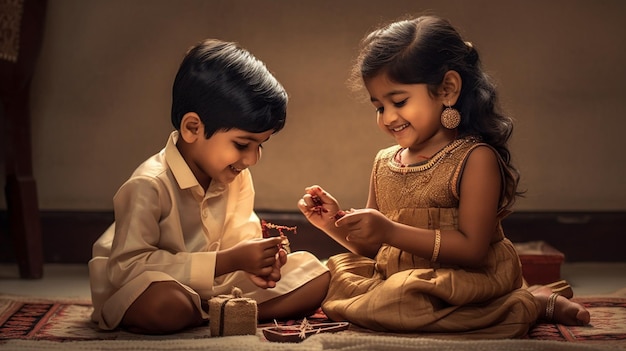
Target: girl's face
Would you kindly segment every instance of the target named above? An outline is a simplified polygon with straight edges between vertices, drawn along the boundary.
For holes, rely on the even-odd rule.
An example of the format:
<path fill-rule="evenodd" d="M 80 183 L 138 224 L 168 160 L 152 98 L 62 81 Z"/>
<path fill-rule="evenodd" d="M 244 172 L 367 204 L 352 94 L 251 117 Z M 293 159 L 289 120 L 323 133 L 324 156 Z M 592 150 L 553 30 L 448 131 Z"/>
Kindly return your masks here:
<path fill-rule="evenodd" d="M 434 141 L 438 142 L 436 137 L 443 136 L 445 128 L 441 125 L 440 118 L 443 106 L 443 100 L 430 94 L 426 84 L 401 84 L 390 81 L 386 74 L 380 74 L 364 82 L 377 113 L 377 123 L 383 132 L 390 134 L 401 147 L 419 150 L 427 148 L 430 143 Z"/>
<path fill-rule="evenodd" d="M 226 131 L 218 131 L 209 138 L 204 138 L 204 130 L 203 126 L 198 129 L 199 136 L 196 142 L 192 143 L 190 151 L 186 159 L 192 171 L 201 185 L 206 189 L 209 185 L 212 179 L 227 184 L 233 181 L 238 174 L 243 170 L 256 164 L 261 156 L 262 144 L 268 140 L 273 133 L 273 130 L 260 133 L 254 133 L 245 131 L 238 129 L 233 129 Z"/>

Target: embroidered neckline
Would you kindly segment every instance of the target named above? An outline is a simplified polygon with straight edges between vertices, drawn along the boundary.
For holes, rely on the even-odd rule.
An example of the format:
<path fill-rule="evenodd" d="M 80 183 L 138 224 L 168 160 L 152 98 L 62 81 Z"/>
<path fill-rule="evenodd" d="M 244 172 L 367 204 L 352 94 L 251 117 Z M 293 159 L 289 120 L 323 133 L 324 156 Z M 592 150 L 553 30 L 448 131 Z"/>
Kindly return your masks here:
<path fill-rule="evenodd" d="M 414 164 L 405 165 L 400 163 L 396 160 L 397 156 L 404 148 L 399 148 L 389 160 L 388 163 L 391 170 L 402 173 L 415 172 L 419 172 L 427 170 L 431 168 L 458 147 L 468 142 L 477 142 L 478 138 L 470 136 L 452 141 L 452 142 L 440 150 L 427 161 Z"/>

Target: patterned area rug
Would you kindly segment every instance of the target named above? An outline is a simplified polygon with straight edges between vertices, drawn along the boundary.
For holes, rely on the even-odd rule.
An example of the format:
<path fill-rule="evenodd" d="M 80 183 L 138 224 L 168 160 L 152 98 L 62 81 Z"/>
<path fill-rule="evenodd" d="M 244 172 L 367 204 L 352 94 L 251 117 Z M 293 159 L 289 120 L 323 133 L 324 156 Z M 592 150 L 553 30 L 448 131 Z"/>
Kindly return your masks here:
<path fill-rule="evenodd" d="M 434 349 L 483 350 L 499 349 L 550 350 L 626 350 L 626 298 L 576 298 L 578 302 L 583 304 L 590 310 L 592 317 L 591 325 L 584 327 L 570 327 L 552 324 L 537 324 L 523 340 L 491 341 L 459 341 L 431 339 L 417 335 L 386 335 L 378 333 L 368 333 L 359 328 L 333 334 L 315 335 L 298 344 L 283 344 L 266 341 L 260 328 L 256 336 L 212 338 L 208 327 L 202 327 L 169 336 L 147 336 L 118 331 L 106 332 L 98 330 L 90 318 L 92 308 L 90 301 L 70 299 L 49 299 L 0 295 L 0 349 L 26 350 L 35 348 L 46 350 L 66 350 L 74 348 L 82 350 L 101 349 L 120 349 L 135 350 L 144 349 L 167 350 L 183 349 L 196 350 L 217 348 L 223 350 L 248 349 L 252 347 L 258 350 L 266 349 L 319 350 L 340 350 L 342 345 L 353 347 L 357 343 L 365 343 L 364 349 L 396 349 L 419 350 Z M 325 320 L 325 316 L 319 313 L 308 318 L 313 322 Z M 297 324 L 301 321 L 280 321 L 281 325 Z M 400 347 L 404 341 L 410 348 Z M 260 323 L 259 328 L 271 325 Z"/>
<path fill-rule="evenodd" d="M 585 342 L 602 341 L 614 341 L 617 343 L 623 343 L 626 347 L 626 298 L 618 298 L 604 297 L 602 298 L 581 298 L 573 299 L 580 303 L 589 310 L 592 318 L 589 326 L 566 326 L 558 324 L 538 324 L 528 333 L 528 338 L 532 339 L 564 341 L 581 341 Z"/>

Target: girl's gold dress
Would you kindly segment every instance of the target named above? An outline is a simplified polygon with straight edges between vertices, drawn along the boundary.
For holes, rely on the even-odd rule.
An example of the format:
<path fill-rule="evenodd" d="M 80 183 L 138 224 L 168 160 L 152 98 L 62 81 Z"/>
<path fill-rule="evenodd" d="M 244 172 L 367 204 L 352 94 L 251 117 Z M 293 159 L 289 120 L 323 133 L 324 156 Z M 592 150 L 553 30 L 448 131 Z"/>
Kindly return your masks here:
<path fill-rule="evenodd" d="M 539 316 L 533 296 L 522 287 L 523 281 L 520 261 L 513 245 L 504 235 L 500 221 L 507 213 L 502 209 L 497 225 L 494 229 L 492 243 L 483 266 L 471 268 L 432 263 L 429 258 L 419 257 L 384 244 L 374 260 L 349 253 L 332 256 L 328 263 L 332 276 L 329 292 L 322 306 L 325 313 L 333 320 L 346 320 L 363 327 L 378 331 L 435 333 L 448 336 L 452 334 L 470 338 L 507 338 L 524 336 Z M 380 212 L 395 222 L 422 228 L 447 230 L 458 228 L 458 215 L 460 175 L 471 150 L 483 144 L 472 138 L 463 138 L 450 144 L 425 163 L 414 166 L 403 167 L 393 160 L 400 149 L 398 145 L 380 151 L 375 160 L 375 195 Z M 445 247 L 445 231 L 440 244 Z"/>

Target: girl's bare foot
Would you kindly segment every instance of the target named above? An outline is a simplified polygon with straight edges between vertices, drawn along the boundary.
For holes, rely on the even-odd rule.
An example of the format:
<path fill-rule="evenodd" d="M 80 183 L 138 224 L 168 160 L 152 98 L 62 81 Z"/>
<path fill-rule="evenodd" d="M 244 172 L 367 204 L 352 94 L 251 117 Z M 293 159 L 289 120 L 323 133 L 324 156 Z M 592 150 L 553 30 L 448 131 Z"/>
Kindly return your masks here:
<path fill-rule="evenodd" d="M 590 313 L 581 305 L 569 300 L 565 297 L 559 295 L 554 302 L 552 317 L 550 321 L 565 325 L 587 325 L 590 321 Z M 548 301 L 553 292 L 551 288 L 546 286 L 537 286 L 529 290 L 538 302 L 540 319 L 546 319 L 546 314 L 550 315 L 548 307 Z"/>

